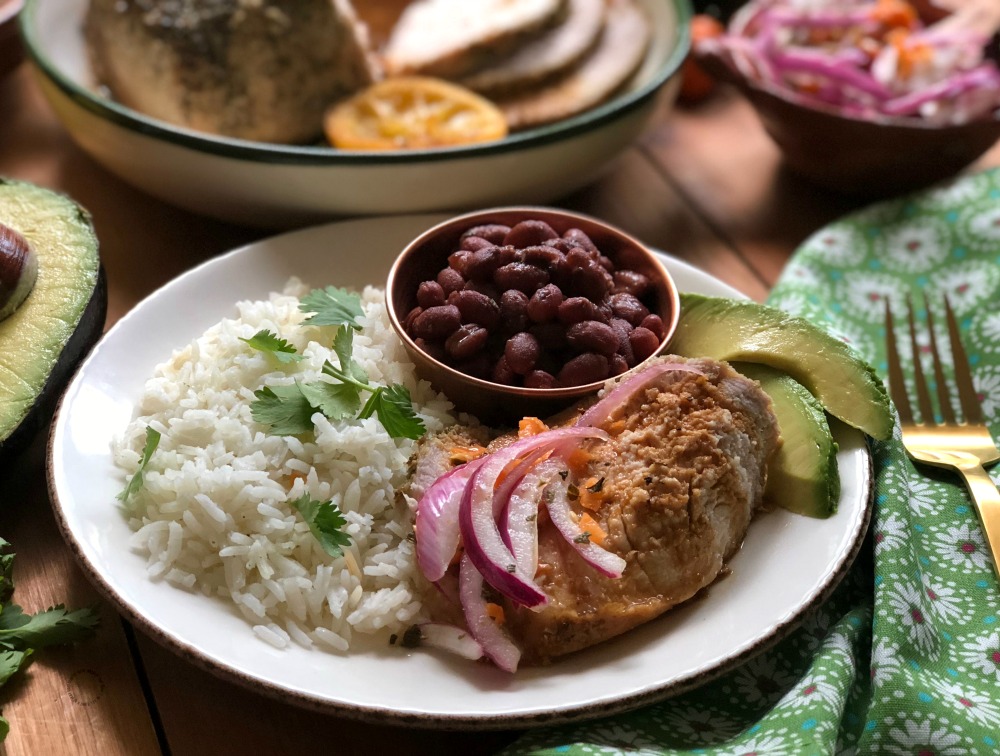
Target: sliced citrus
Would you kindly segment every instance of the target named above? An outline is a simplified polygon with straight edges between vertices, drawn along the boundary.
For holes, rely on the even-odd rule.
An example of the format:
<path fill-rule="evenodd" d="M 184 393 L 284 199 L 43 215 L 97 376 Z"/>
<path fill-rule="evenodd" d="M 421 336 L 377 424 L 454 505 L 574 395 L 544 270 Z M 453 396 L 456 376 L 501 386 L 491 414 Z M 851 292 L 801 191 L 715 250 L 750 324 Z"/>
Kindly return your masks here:
<path fill-rule="evenodd" d="M 383 150 L 433 148 L 497 140 L 507 135 L 507 124 L 502 112 L 489 101 L 462 87 L 437 79 L 425 77 L 400 77 L 379 82 L 336 105 L 327 112 L 324 125 L 327 138 L 336 147 L 344 149 Z"/>

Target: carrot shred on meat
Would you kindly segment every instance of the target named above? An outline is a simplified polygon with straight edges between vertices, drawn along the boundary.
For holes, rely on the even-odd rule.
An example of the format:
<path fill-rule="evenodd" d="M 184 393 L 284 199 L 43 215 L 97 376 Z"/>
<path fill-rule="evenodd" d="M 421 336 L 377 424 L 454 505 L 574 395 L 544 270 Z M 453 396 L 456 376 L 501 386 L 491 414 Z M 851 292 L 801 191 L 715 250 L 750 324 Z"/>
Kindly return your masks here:
<path fill-rule="evenodd" d="M 487 449 L 483 446 L 475 445 L 473 446 L 456 446 L 451 448 L 450 453 L 450 459 L 453 464 L 469 462 L 482 456 L 486 453 Z"/>
<path fill-rule="evenodd" d="M 579 448 L 572 451 L 566 460 L 568 466 L 571 472 L 577 477 L 582 477 L 586 470 L 587 466 L 592 459 L 592 455 L 584 449 Z"/>
<path fill-rule="evenodd" d="M 537 435 L 548 430 L 548 426 L 537 417 L 524 417 L 519 422 L 518 434 L 519 438 L 523 438 Z"/>
<path fill-rule="evenodd" d="M 592 476 L 579 487 L 579 502 L 582 507 L 596 512 L 602 506 L 603 500 L 603 494 L 599 491 L 590 490 L 601 482 L 601 479 Z"/>
<path fill-rule="evenodd" d="M 913 28 L 919 19 L 915 8 L 905 0 L 879 0 L 870 12 L 871 18 L 889 28 L 896 27 Z"/>
<path fill-rule="evenodd" d="M 485 606 L 487 616 L 495 622 L 496 624 L 501 625 L 505 624 L 505 615 L 503 607 L 496 603 L 488 602 Z"/>
<path fill-rule="evenodd" d="M 602 545 L 606 539 L 607 535 L 592 516 L 589 513 L 585 512 L 580 516 L 578 524 L 583 532 L 588 533 L 590 542 L 598 545 Z"/>

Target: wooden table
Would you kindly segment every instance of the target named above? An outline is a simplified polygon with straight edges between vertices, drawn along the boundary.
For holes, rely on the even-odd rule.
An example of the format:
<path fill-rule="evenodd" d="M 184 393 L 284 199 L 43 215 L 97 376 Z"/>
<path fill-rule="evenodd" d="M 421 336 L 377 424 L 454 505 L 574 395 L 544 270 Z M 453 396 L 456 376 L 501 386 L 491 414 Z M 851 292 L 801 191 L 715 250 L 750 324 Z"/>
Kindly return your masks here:
<path fill-rule="evenodd" d="M 0 705 L 13 728 L 3 748 L 8 754 L 172 754 L 303 753 L 334 750 L 341 754 L 492 753 L 517 733 L 453 733 L 376 727 L 283 705 L 206 674 L 133 630 L 88 584 L 57 532 L 48 502 L 44 474 L 44 437 L 0 472 L 0 534 L 15 546 L 17 601 L 33 612 L 62 601 L 73 607 L 95 604 L 103 617 L 97 637 L 74 648 L 45 650 L 24 675 L 2 688 Z M 596 184 L 554 203 L 594 214 L 696 265 L 759 300 L 764 299 L 795 247 L 810 233 L 860 203 L 813 188 L 782 169 L 777 150 L 762 131 L 750 107 L 731 92 L 723 92 L 697 107 L 661 112 L 643 138 L 611 166 Z M 71 141 L 41 97 L 26 64 L 0 83 L 0 174 L 27 180 L 68 193 L 93 213 L 109 284 L 108 327 L 155 289 L 195 263 L 268 234 L 201 218 L 160 203 L 119 181 L 88 158 Z M 995 147 L 976 167 L 1000 164 L 1000 147 Z"/>

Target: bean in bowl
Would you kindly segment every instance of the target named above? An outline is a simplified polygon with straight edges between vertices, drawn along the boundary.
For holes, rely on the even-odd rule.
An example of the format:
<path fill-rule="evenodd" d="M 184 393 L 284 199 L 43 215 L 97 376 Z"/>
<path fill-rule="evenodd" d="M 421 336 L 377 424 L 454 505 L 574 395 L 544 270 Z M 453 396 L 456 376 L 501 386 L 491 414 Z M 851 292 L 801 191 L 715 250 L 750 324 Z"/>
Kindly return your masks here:
<path fill-rule="evenodd" d="M 501 223 L 477 224 L 464 230 L 445 267 L 416 287 L 416 305 L 405 315 L 404 328 L 417 346 L 435 359 L 472 376 L 506 385 L 541 389 L 588 384 L 622 373 L 655 353 L 666 335 L 663 319 L 650 309 L 656 301 L 649 277 L 638 271 L 616 266 L 583 229 L 572 227 L 560 234 L 544 219 L 527 219 L 510 226 Z"/>

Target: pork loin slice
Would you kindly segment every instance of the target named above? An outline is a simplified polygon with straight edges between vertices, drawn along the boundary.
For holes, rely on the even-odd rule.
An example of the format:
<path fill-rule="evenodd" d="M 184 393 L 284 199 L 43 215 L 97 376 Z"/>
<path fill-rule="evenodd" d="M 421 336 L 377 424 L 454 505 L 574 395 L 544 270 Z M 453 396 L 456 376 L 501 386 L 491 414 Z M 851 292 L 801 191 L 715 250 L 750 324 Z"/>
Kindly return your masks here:
<path fill-rule="evenodd" d="M 140 112 L 186 128 L 243 139 L 280 143 L 306 143 L 321 138 L 323 113 L 331 103 L 374 82 L 378 70 L 369 50 L 366 29 L 359 23 L 348 0 L 300 0 L 294 3 L 263 0 L 91 0 L 85 22 L 85 36 L 95 73 L 117 101 Z"/>
<path fill-rule="evenodd" d="M 607 16 L 602 34 L 595 48 L 570 72 L 543 87 L 497 100 L 497 104 L 503 112 L 511 130 L 521 130 L 568 118 L 598 105 L 610 97 L 627 83 L 636 72 L 645 58 L 651 35 L 650 22 L 643 10 L 632 0 L 608 0 Z"/>
<path fill-rule="evenodd" d="M 602 479 L 600 508 L 589 512 L 607 536 L 601 546 L 621 556 L 627 565 L 621 578 L 607 578 L 588 565 L 543 514 L 539 518 L 539 566 L 534 580 L 549 598 L 547 605 L 535 611 L 505 603 L 506 626 L 522 650 L 524 664 L 544 663 L 616 636 L 650 620 L 691 597 L 716 580 L 742 542 L 754 512 L 761 505 L 769 459 L 779 443 L 778 429 L 769 398 L 756 383 L 745 378 L 724 363 L 668 357 L 671 362 L 688 362 L 704 373 L 674 372 L 664 374 L 655 386 L 632 398 L 616 421 L 607 425 L 612 440 L 592 447 L 587 477 Z M 428 455 L 468 436 L 454 430 L 440 442 L 430 441 L 421 448 Z M 448 469 L 437 451 L 439 473 Z M 502 444 L 504 436 L 491 442 L 490 449 Z"/>
<path fill-rule="evenodd" d="M 559 21 L 566 10 L 566 0 L 416 0 L 404 10 L 396 24 L 383 52 L 383 63 L 388 73 L 394 75 L 417 74 L 457 79 L 509 52 L 527 39 Z"/>
<path fill-rule="evenodd" d="M 596 44 L 604 25 L 606 6 L 606 0 L 569 0 L 566 18 L 560 24 L 520 47 L 511 55 L 492 64 L 461 80 L 462 85 L 488 96 L 500 96 L 539 85 L 566 71 L 580 61 Z"/>

